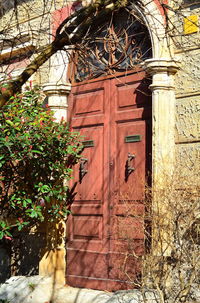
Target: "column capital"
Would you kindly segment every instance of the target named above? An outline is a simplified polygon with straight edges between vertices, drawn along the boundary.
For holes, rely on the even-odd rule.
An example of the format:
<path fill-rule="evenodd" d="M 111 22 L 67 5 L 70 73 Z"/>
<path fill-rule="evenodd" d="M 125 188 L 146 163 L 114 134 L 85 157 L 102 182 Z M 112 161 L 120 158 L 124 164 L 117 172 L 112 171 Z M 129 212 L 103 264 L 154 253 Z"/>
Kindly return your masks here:
<path fill-rule="evenodd" d="M 50 108 L 54 111 L 54 114 L 56 121 L 61 121 L 63 118 L 66 122 L 67 121 L 67 117 L 68 99 L 68 95 L 70 94 L 71 88 L 71 84 L 69 83 L 64 84 L 62 83 L 54 83 L 50 82 L 52 83 L 46 83 L 43 87 L 43 91 L 48 98 L 48 104 Z"/>
<path fill-rule="evenodd" d="M 71 89 L 71 84 L 69 83 L 64 84 L 60 83 L 45 83 L 43 86 L 43 91 L 47 96 L 56 95 L 68 95 L 70 93 Z"/>
<path fill-rule="evenodd" d="M 153 58 L 151 59 L 146 59 L 144 65 L 146 70 L 148 74 L 153 75 L 160 73 L 168 73 L 169 75 L 173 75 L 177 73 L 177 72 L 180 68 L 180 61 L 164 58 Z"/>
<path fill-rule="evenodd" d="M 145 67 L 148 74 L 152 76 L 152 84 L 150 85 L 150 89 L 155 92 L 157 91 L 164 90 L 175 90 L 174 80 L 174 76 L 180 68 L 180 62 L 177 61 L 164 58 L 154 58 L 152 59 L 147 59 L 144 64 Z"/>

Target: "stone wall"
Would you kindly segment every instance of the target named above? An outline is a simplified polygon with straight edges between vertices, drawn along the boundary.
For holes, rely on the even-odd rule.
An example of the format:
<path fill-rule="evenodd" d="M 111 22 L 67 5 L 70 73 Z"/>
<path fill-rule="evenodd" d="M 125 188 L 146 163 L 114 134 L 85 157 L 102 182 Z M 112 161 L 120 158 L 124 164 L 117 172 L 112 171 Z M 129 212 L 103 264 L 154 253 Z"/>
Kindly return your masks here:
<path fill-rule="evenodd" d="M 14 5 L 14 1 L 9 1 L 9 6 L 7 0 L 3 0 L 0 9 L 1 19 L 0 17 L 0 40 L 6 36 L 7 41 L 0 44 L 0 78 L 5 78 L 5 75 L 14 77 L 20 73 L 24 68 L 42 49 L 42 48 L 53 40 L 53 12 L 60 9 L 70 2 L 66 0 L 51 0 L 47 1 L 43 0 L 22 0 L 18 1 L 17 11 L 13 10 Z M 5 50 L 10 48 L 11 54 L 13 50 L 13 42 L 15 38 L 19 48 L 23 46 L 25 34 L 29 36 L 28 42 L 32 45 L 25 50 L 27 51 L 19 51 L 15 60 L 6 60 L 2 54 Z M 36 83 L 41 85 L 49 81 L 49 75 L 51 63 L 51 58 L 32 76 L 31 80 Z M 2 37 L 1 35 L 2 30 Z"/>
<path fill-rule="evenodd" d="M 4 281 L 10 277 L 11 273 L 11 252 L 10 245 L 8 243 L 2 242 L 0 245 L 0 284 L 4 282 Z"/>
<path fill-rule="evenodd" d="M 13 240 L 11 244 L 11 274 L 19 276 L 22 275 L 30 276 L 39 274 L 39 263 L 45 251 L 46 243 L 46 234 L 43 232 L 32 232 L 34 233 L 26 232 L 15 233 Z"/>
<path fill-rule="evenodd" d="M 24 231 L 17 233 L 15 233 L 12 240 L 7 240 L 1 241 L 0 246 L 0 283 L 2 283 L 11 276 L 27 275 L 25 276 L 38 275 L 39 273 L 39 263 L 42 258 L 46 252 L 47 248 L 47 236 L 45 230 L 38 231 Z"/>
<path fill-rule="evenodd" d="M 175 50 L 175 56 L 181 63 L 181 68 L 177 74 L 175 79 L 176 95 L 176 134 L 175 138 L 176 146 L 176 172 L 180 177 L 180 179 L 185 181 L 190 186 L 199 188 L 200 184 L 199 172 L 200 166 L 200 37 L 199 28 L 200 4 L 193 4 L 195 1 L 179 1 L 178 4 L 182 6 L 177 13 L 174 14 L 174 18 L 172 34 Z M 193 15 L 198 21 L 191 24 L 194 32 L 188 33 L 185 30 L 185 22 L 192 17 Z M 177 4 L 176 8 L 180 8 Z"/>

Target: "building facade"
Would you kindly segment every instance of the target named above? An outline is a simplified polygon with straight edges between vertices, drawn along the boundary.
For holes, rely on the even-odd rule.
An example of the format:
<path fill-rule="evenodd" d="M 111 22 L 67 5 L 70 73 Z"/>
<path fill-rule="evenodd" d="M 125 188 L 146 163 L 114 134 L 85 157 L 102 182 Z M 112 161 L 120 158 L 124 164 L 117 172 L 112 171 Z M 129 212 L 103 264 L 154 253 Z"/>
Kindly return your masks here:
<path fill-rule="evenodd" d="M 74 56 L 69 48 L 58 52 L 37 71 L 30 82 L 42 84 L 44 92 L 48 98 L 48 104 L 53 109 L 58 120 L 63 118 L 69 121 L 74 129 L 83 132 L 85 148 L 81 162 L 74 177 L 78 182 L 77 196 L 67 230 L 63 222 L 59 226 L 41 231 L 41 238 L 45 238 L 46 244 L 39 248 L 35 262 L 38 262 L 38 272 L 42 275 L 53 274 L 58 282 L 65 283 L 65 279 L 74 286 L 108 289 L 126 288 L 128 274 L 132 283 L 136 283 L 141 271 L 140 258 L 144 251 L 144 226 L 145 208 L 143 204 L 145 184 L 152 189 L 151 202 L 153 213 L 160 215 L 158 220 L 151 220 L 152 246 L 155 256 L 170 256 L 173 249 L 173 233 L 170 229 L 172 216 L 170 210 L 174 201 L 170 196 L 174 188 L 180 192 L 191 192 L 197 202 L 199 189 L 200 141 L 200 113 L 199 60 L 200 56 L 199 45 L 199 18 L 200 4 L 189 1 L 174 0 L 166 2 L 141 0 L 139 4 L 133 2 L 124 9 L 129 11 L 126 23 L 121 19 L 123 14 L 122 9 L 113 22 L 114 33 L 107 30 L 103 37 L 101 28 L 97 33 L 103 42 L 103 49 L 96 47 L 95 57 L 84 55 L 82 60 L 70 60 Z M 82 5 L 89 5 L 84 2 L 71 3 L 60 1 L 46 3 L 38 1 L 20 1 L 18 8 L 10 7 L 3 0 L 1 21 L 2 37 L 0 60 L 2 65 L 1 70 L 2 79 L 9 76 L 15 77 L 45 45 L 51 42 L 60 23 Z M 94 64 L 90 78 L 79 78 L 89 70 L 86 61 L 102 61 L 106 59 L 106 69 L 100 74 L 94 73 L 103 67 L 98 62 Z M 52 244 L 52 233 L 56 234 L 62 225 L 63 231 L 62 239 Z M 125 260 L 128 251 L 120 250 L 120 245 L 128 246 L 131 241 L 131 252 L 137 254 Z M 128 23 L 126 34 L 117 35 L 124 27 Z M 123 45 L 117 58 L 117 43 Z M 123 263 L 125 266 L 122 274 L 118 274 Z M 137 38 L 141 30 L 143 34 L 142 38 Z M 39 239 L 33 230 L 31 234 Z M 4 39 L 5 29 L 8 39 Z M 131 30 L 131 34 L 127 33 L 133 23 Z M 148 173 L 151 175 L 147 185 Z M 24 272 L 15 270 L 15 274 Z M 107 54 L 101 56 L 101 51 Z M 118 198 L 113 195 L 117 192 Z M 132 19 L 128 22 L 130 14 Z"/>

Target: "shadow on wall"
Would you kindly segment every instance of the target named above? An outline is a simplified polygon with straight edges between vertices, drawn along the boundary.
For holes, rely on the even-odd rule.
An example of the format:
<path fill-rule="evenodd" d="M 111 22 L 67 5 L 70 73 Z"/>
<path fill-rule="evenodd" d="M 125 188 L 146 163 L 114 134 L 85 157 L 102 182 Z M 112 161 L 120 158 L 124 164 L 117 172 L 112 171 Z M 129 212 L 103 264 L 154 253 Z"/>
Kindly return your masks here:
<path fill-rule="evenodd" d="M 22 275 L 30 276 L 31 275 L 39 275 L 39 262 L 42 257 L 44 253 L 44 249 L 46 245 L 46 234 L 41 232 L 34 233 L 22 232 L 19 233 L 15 233 L 12 241 L 7 240 L 2 242 L 0 245 L 0 283 L 2 283 L 11 276 Z"/>
<path fill-rule="evenodd" d="M 200 5 L 199 1 L 189 0 L 184 0 L 184 1 L 183 5 L 187 6 L 185 7 L 190 6 L 191 9 L 199 8 L 200 6 Z"/>
<path fill-rule="evenodd" d="M 2 283 L 7 279 L 10 277 L 11 273 L 11 265 L 10 267 L 11 261 L 11 257 L 10 259 L 11 253 L 10 244 L 5 241 L 1 241 L 0 246 L 0 283 Z"/>

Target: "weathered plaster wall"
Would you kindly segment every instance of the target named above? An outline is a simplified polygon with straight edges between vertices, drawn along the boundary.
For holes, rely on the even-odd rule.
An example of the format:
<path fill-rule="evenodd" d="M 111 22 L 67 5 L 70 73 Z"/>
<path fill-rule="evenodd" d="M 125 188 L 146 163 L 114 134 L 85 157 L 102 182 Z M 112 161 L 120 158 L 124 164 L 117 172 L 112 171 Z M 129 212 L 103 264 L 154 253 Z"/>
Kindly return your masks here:
<path fill-rule="evenodd" d="M 14 62 L 10 63 L 8 61 L 0 62 L 0 78 L 3 78 L 4 76 L 9 74 L 13 77 L 20 73 L 29 62 L 40 52 L 43 47 L 52 41 L 53 37 L 53 12 L 67 5 L 70 2 L 66 0 L 51 0 L 47 1 L 39 0 L 21 0 L 16 12 L 12 9 L 12 5 L 8 6 L 5 4 L 5 11 L 3 15 L 0 19 L 0 39 L 1 41 L 1 30 L 3 31 L 2 38 L 6 38 L 10 42 L 0 45 L 0 59 L 1 61 L 1 50 L 11 47 L 13 39 L 17 37 L 19 44 L 23 44 L 22 36 L 28 33 L 30 37 L 29 41 L 36 47 L 33 51 L 33 55 L 28 57 L 24 56 Z M 38 84 L 43 84 L 49 82 L 49 76 L 51 63 L 52 59 L 50 59 L 38 70 L 31 80 Z M 30 47 L 25 51 L 25 56 L 30 51 Z"/>
<path fill-rule="evenodd" d="M 172 37 L 174 45 L 176 49 L 176 52 L 182 52 L 183 50 L 187 50 L 191 48 L 193 49 L 195 47 L 199 47 L 200 40 L 199 31 L 197 31 L 188 35 L 189 34 L 184 34 L 184 19 L 191 16 L 192 15 L 198 15 L 199 17 L 200 9 L 200 4 L 193 5 L 192 2 L 196 2 L 197 4 L 197 1 L 191 1 L 190 5 L 185 3 L 187 2 L 183 0 L 181 0 L 178 5 L 176 0 L 172 1 L 176 3 L 173 9 L 173 19 L 169 21 L 170 34 Z"/>
<path fill-rule="evenodd" d="M 37 231 L 39 232 L 29 232 L 24 231 L 15 234 L 13 240 L 11 244 L 11 275 L 39 275 L 39 263 L 44 253 L 46 245 L 46 236 L 45 232 Z"/>
<path fill-rule="evenodd" d="M 2 0 L 1 1 L 1 5 L 2 9 L 1 10 L 2 12 L 0 24 L 4 26 L 11 25 L 15 25 L 16 23 L 20 23 L 25 22 L 37 17 L 42 16 L 45 18 L 45 14 L 49 14 L 51 12 L 61 8 L 69 3 L 69 1 L 67 0 L 50 0 L 46 1 L 42 0 L 18 0 L 17 3 L 17 10 L 15 13 L 14 6 L 14 1 Z"/>
<path fill-rule="evenodd" d="M 193 191 L 194 189 L 199 191 L 200 179 L 199 175 L 200 167 L 200 142 L 198 143 L 192 143 L 186 144 L 188 143 L 177 144 L 176 147 L 176 169 L 178 173 L 178 179 L 180 183 L 180 186 L 183 186 L 190 187 Z"/>
<path fill-rule="evenodd" d="M 182 183 L 189 186 L 199 188 L 200 184 L 199 170 L 200 168 L 200 34 L 199 30 L 200 20 L 200 4 L 195 5 L 190 1 L 176 1 L 176 5 L 175 8 L 181 8 L 178 12 L 174 14 L 173 27 L 171 32 L 175 50 L 175 57 L 181 62 L 181 68 L 175 77 L 176 97 L 176 124 L 175 126 L 176 130 L 175 135 L 176 149 L 176 167 L 175 171 Z M 185 34 L 184 29 L 184 19 L 192 15 L 196 15 L 198 19 L 198 26 L 196 32 L 189 34 Z"/>
<path fill-rule="evenodd" d="M 4 282 L 4 281 L 10 277 L 11 273 L 11 253 L 9 245 L 5 244 L 6 243 L 1 243 L 0 246 L 0 284 Z"/>
<path fill-rule="evenodd" d="M 34 275 L 39 275 L 39 263 L 42 258 L 46 252 L 47 240 L 46 234 L 43 229 L 43 231 L 30 231 L 32 232 L 23 231 L 19 233 L 15 233 L 12 241 L 6 241 L 0 243 L 0 283 L 2 283 L 12 275 L 29 275 L 27 276 Z"/>
<path fill-rule="evenodd" d="M 176 139 L 175 139 L 177 143 L 184 143 L 200 141 L 200 96 L 198 93 L 195 95 L 182 98 L 177 98 L 176 107 L 177 112 L 176 121 Z"/>
<path fill-rule="evenodd" d="M 177 73 L 175 82 L 176 84 L 176 92 L 179 96 L 187 94 L 187 95 L 191 94 L 198 92 L 200 93 L 200 49 L 197 49 L 193 50 L 186 50 L 178 53 L 177 57 L 180 62 L 181 62 L 181 70 Z M 190 38 L 188 35 L 188 39 Z"/>

